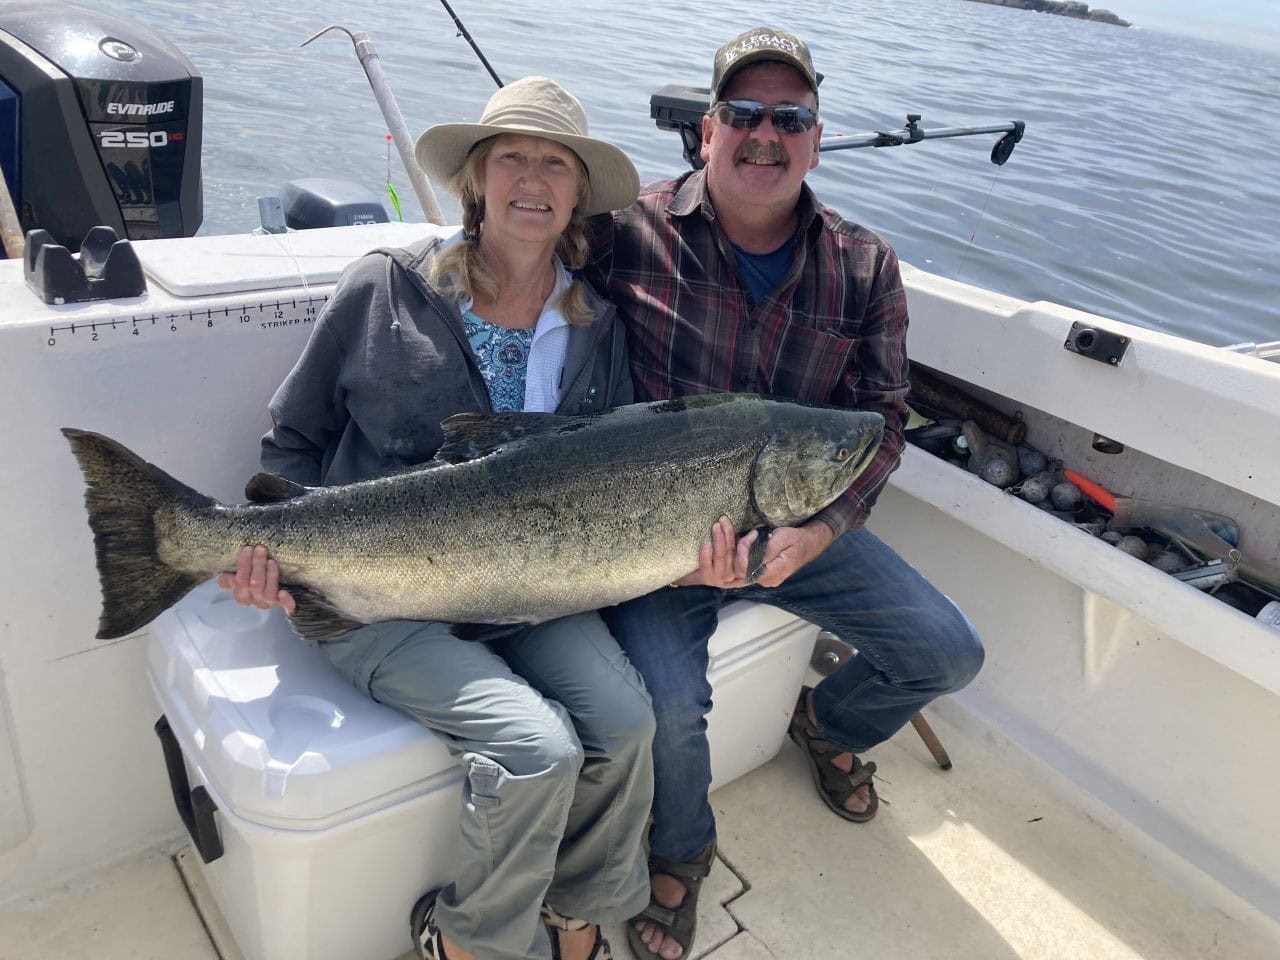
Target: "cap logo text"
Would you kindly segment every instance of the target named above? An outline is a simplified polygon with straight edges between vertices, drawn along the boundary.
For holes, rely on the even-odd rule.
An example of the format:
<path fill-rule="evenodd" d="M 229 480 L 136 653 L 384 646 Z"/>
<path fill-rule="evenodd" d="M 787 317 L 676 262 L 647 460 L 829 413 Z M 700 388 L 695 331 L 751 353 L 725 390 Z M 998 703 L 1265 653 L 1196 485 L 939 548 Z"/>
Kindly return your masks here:
<path fill-rule="evenodd" d="M 726 61 L 731 63 L 741 55 L 759 49 L 766 48 L 780 51 L 792 56 L 799 57 L 799 46 L 794 40 L 773 34 L 760 34 L 745 38 L 739 43 L 736 49 L 726 53 Z"/>

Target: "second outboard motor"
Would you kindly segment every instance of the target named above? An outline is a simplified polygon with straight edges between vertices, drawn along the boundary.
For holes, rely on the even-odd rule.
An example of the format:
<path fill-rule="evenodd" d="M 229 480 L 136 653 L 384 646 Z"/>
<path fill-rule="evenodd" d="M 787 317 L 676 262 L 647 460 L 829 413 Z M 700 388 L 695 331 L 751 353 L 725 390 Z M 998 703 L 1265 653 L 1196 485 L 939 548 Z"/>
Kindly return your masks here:
<path fill-rule="evenodd" d="M 359 185 L 346 180 L 331 178 L 308 178 L 288 182 L 285 186 L 282 199 L 285 222 L 288 228 L 305 229 L 352 225 L 364 225 L 388 222 L 389 218 L 378 197 Z"/>
<path fill-rule="evenodd" d="M 133 240 L 194 235 L 202 220 L 201 151 L 202 79 L 190 61 L 168 41 L 145 29 L 102 14 L 47 1 L 0 6 L 0 164 L 24 230 L 46 229 L 57 243 L 77 251 L 90 228 L 109 225 L 121 236 Z"/>

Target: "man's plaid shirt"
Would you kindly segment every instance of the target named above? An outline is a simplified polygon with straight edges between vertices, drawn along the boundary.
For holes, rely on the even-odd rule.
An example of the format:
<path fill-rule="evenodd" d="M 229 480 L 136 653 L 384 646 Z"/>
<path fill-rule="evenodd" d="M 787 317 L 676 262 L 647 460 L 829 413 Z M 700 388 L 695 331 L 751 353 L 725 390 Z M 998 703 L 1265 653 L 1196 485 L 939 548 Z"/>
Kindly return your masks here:
<path fill-rule="evenodd" d="M 860 526 L 901 456 L 908 386 L 905 341 L 908 317 L 897 257 L 885 240 L 820 205 L 807 185 L 801 194 L 794 260 L 785 281 L 754 307 L 738 275 L 731 245 L 719 226 L 705 185 L 705 170 L 646 186 L 634 206 L 594 220 L 593 250 L 586 277 L 616 304 L 627 325 L 631 365 L 638 400 L 661 400 L 693 394 L 740 391 L 878 412 L 885 416 L 885 436 L 877 455 L 846 493 L 818 515 L 837 535 Z"/>

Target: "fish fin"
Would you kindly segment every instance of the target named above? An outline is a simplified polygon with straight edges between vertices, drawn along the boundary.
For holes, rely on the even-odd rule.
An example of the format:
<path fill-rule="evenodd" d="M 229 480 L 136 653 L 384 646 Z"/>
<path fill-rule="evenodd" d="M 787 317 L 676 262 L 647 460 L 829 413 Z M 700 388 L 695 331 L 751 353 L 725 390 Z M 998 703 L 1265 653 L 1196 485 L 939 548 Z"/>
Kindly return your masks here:
<path fill-rule="evenodd" d="M 495 414 L 461 413 L 448 418 L 441 424 L 445 439 L 435 456 L 436 460 L 455 463 L 481 458 L 525 438 L 557 432 L 560 428 L 575 424 L 582 418 L 568 417 L 547 413 L 505 413 Z"/>
<path fill-rule="evenodd" d="M 363 625 L 335 608 L 325 596 L 307 587 L 281 584 L 281 588 L 287 590 L 294 599 L 296 607 L 289 619 L 296 632 L 305 639 L 315 641 L 333 640 Z"/>
<path fill-rule="evenodd" d="M 115 639 L 139 630 L 205 579 L 205 575 L 190 574 L 167 566 L 158 555 L 154 518 L 158 509 L 180 506 L 197 509 L 216 505 L 216 501 L 186 486 L 115 441 L 96 433 L 70 428 L 63 429 L 86 480 L 85 503 L 93 536 L 103 602 L 96 636 L 100 639 Z"/>
<path fill-rule="evenodd" d="M 759 527 L 757 539 L 750 548 L 747 563 L 747 583 L 755 583 L 758 576 L 763 572 L 765 554 L 771 531 L 770 527 Z"/>
<path fill-rule="evenodd" d="M 312 488 L 271 473 L 259 472 L 247 482 L 244 493 L 249 502 L 259 504 L 286 501 L 309 492 Z"/>

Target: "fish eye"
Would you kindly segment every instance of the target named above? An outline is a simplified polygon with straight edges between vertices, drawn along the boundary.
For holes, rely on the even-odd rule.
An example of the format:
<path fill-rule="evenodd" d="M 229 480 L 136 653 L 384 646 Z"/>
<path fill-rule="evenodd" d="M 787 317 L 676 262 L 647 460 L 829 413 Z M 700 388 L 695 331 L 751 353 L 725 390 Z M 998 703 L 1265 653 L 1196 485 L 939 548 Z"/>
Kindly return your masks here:
<path fill-rule="evenodd" d="M 852 451 L 846 447 L 840 447 L 835 454 L 835 459 L 839 462 L 843 462 L 849 459 L 852 455 Z"/>

